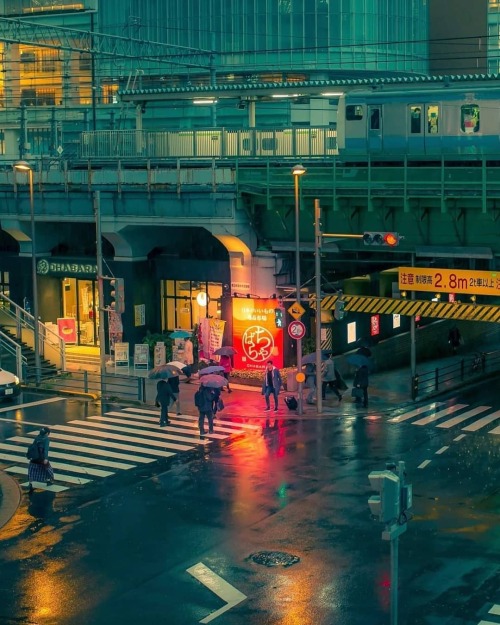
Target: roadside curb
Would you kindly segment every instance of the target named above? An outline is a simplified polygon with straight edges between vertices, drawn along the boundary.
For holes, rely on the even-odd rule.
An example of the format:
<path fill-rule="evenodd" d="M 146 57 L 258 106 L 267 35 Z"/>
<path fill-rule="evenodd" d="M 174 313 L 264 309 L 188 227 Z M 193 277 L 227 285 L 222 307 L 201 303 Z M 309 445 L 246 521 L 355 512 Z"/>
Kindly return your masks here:
<path fill-rule="evenodd" d="M 34 386 L 27 384 L 29 385 L 22 385 L 22 388 L 31 391 L 39 393 L 53 394 L 78 397 L 94 400 L 98 400 L 101 396 L 99 394 L 86 392 L 82 391 L 74 391 L 62 389 L 51 389 Z"/>
<path fill-rule="evenodd" d="M 0 471 L 0 529 L 9 522 L 14 515 L 20 505 L 22 494 L 21 488 L 16 480 L 2 471 Z"/>

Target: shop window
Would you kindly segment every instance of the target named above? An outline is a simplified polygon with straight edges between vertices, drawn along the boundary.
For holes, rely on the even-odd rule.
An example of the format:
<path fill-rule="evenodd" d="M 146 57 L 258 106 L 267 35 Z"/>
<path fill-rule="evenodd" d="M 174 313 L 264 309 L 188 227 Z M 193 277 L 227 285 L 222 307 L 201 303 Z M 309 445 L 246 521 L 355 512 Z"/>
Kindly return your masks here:
<path fill-rule="evenodd" d="M 478 132 L 480 128 L 480 115 L 479 106 L 475 104 L 471 104 L 467 105 L 461 105 L 461 131 L 467 134 L 472 134 Z"/>
<path fill-rule="evenodd" d="M 222 296 L 222 283 L 182 280 L 166 280 L 161 282 L 162 304 L 162 331 L 168 331 L 176 328 L 190 330 L 203 318 L 220 318 L 221 311 L 220 307 Z"/>
<path fill-rule="evenodd" d="M 422 110 L 421 106 L 410 106 L 410 134 L 421 134 L 422 130 Z"/>
<path fill-rule="evenodd" d="M 428 134 L 438 134 L 439 130 L 439 105 L 429 105 L 427 108 L 427 114 Z"/>
<path fill-rule="evenodd" d="M 360 105 L 347 105 L 346 108 L 346 120 L 351 121 L 363 120 L 363 107 Z"/>

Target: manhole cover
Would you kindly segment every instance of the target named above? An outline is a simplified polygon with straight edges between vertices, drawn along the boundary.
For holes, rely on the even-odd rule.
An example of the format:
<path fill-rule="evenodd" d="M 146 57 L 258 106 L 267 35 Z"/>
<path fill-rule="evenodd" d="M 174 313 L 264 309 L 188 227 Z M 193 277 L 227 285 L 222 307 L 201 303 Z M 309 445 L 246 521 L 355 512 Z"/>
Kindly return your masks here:
<path fill-rule="evenodd" d="M 300 562 L 300 558 L 294 555 L 285 552 L 277 551 L 262 551 L 250 555 L 249 558 L 255 563 L 264 565 L 268 567 L 279 566 L 288 567 L 297 563 Z"/>

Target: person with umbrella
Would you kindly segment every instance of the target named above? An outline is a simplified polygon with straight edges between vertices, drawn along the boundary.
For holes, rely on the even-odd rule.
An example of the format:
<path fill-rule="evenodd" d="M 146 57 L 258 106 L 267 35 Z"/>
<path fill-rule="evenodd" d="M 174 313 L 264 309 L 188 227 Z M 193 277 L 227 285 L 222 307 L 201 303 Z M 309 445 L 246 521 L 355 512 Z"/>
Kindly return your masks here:
<path fill-rule="evenodd" d="M 342 396 L 337 387 L 336 384 L 335 366 L 332 358 L 332 354 L 330 352 L 326 361 L 322 363 L 322 399 L 325 400 L 326 398 L 326 390 L 328 385 L 337 396 L 339 403 L 342 399 Z"/>
<path fill-rule="evenodd" d="M 265 371 L 264 379 L 262 387 L 262 393 L 265 397 L 266 403 L 266 412 L 271 411 L 270 402 L 270 395 L 272 394 L 274 398 L 274 411 L 278 411 L 278 397 L 282 384 L 282 378 L 279 369 L 274 366 L 271 359 L 267 364 Z"/>
<path fill-rule="evenodd" d="M 227 387 L 227 392 L 230 393 L 232 392 L 229 385 L 229 377 L 232 370 L 232 365 L 231 356 L 227 354 L 222 354 L 220 357 L 219 363 L 223 368 L 223 374 L 228 382 Z"/>
<path fill-rule="evenodd" d="M 212 388 L 204 385 L 202 380 L 200 387 L 195 393 L 194 398 L 195 405 L 199 413 L 199 422 L 200 438 L 203 438 L 206 432 L 204 427 L 205 417 L 207 418 L 209 428 L 208 432 L 213 434 L 213 415 L 214 393 Z"/>
<path fill-rule="evenodd" d="M 160 418 L 159 425 L 163 427 L 170 424 L 170 421 L 168 417 L 168 410 L 170 403 L 175 401 L 176 399 L 169 382 L 167 378 L 161 378 L 157 384 L 157 395 L 155 401 L 155 405 L 160 408 Z"/>

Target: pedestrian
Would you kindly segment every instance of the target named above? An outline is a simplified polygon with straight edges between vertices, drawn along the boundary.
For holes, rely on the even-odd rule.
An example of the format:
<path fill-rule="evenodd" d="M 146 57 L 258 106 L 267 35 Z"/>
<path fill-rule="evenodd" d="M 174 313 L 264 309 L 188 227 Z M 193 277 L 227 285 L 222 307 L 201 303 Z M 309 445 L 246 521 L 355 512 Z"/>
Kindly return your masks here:
<path fill-rule="evenodd" d="M 168 417 L 168 411 L 170 403 L 175 401 L 175 398 L 168 380 L 164 379 L 160 379 L 157 384 L 157 395 L 155 401 L 155 405 L 160 408 L 160 418 L 159 425 L 163 427 L 170 424 L 170 421 Z"/>
<path fill-rule="evenodd" d="M 205 417 L 207 418 L 209 428 L 208 432 L 213 434 L 213 410 L 214 394 L 213 389 L 201 385 L 194 395 L 194 401 L 199 413 L 199 423 L 200 437 L 203 438 L 206 432 L 204 427 Z"/>
<path fill-rule="evenodd" d="M 194 363 L 194 347 L 192 342 L 190 338 L 186 338 L 184 344 L 184 363 L 189 366 L 192 366 Z"/>
<path fill-rule="evenodd" d="M 366 408 L 368 405 L 368 390 L 369 380 L 368 369 L 366 365 L 361 365 L 357 370 L 354 377 L 353 384 L 354 388 L 361 388 L 363 392 L 363 406 Z M 356 403 L 360 403 L 359 402 L 361 398 L 356 397 Z"/>
<path fill-rule="evenodd" d="M 316 402 L 316 368 L 315 364 L 311 363 L 307 363 L 304 372 L 306 377 L 305 382 L 305 388 L 310 389 L 306 397 L 306 403 L 311 405 Z"/>
<path fill-rule="evenodd" d="M 179 384 L 179 376 L 174 376 L 169 378 L 169 382 L 173 396 L 176 399 L 172 400 L 172 405 L 176 404 L 177 415 L 181 415 L 180 393 Z"/>
<path fill-rule="evenodd" d="M 265 397 L 266 403 L 266 412 L 271 411 L 270 402 L 270 395 L 272 394 L 274 398 L 274 411 L 278 411 L 278 397 L 282 384 L 282 378 L 279 369 L 274 366 L 272 360 L 269 360 L 266 366 L 263 384 L 262 387 L 262 393 Z"/>
<path fill-rule="evenodd" d="M 215 389 L 212 389 L 213 403 L 212 410 L 213 420 L 215 421 L 217 413 L 219 409 L 219 403 L 221 400 L 220 395 L 221 397 L 221 389 L 217 388 L 213 388 Z"/>
<path fill-rule="evenodd" d="M 458 328 L 455 324 L 449 331 L 448 337 L 448 341 L 452 349 L 453 354 L 456 354 L 457 350 L 461 343 L 461 335 Z"/>
<path fill-rule="evenodd" d="M 39 433 L 35 438 L 32 444 L 33 452 L 28 454 L 31 456 L 28 468 L 29 493 L 34 492 L 33 482 L 45 482 L 47 486 L 52 485 L 54 480 L 54 473 L 48 458 L 50 440 L 49 442 L 50 429 L 47 427 L 42 427 Z"/>
<path fill-rule="evenodd" d="M 221 355 L 220 358 L 219 365 L 224 368 L 223 375 L 228 382 L 227 387 L 228 394 L 232 392 L 229 385 L 229 377 L 231 373 L 232 369 L 232 364 L 230 355 Z"/>
<path fill-rule="evenodd" d="M 331 353 L 329 353 L 326 361 L 322 362 L 322 399 L 326 399 L 326 390 L 328 385 L 337 396 L 339 403 L 342 399 L 342 396 L 339 391 L 336 385 L 335 365 Z"/>

